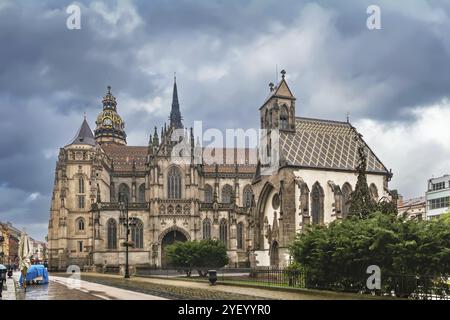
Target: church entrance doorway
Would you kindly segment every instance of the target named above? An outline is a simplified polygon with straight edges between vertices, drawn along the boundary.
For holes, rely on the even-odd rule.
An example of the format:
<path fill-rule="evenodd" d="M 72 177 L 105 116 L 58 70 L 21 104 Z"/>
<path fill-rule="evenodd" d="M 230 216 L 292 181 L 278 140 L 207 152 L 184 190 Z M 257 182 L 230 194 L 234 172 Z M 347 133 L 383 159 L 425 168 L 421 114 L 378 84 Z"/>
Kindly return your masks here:
<path fill-rule="evenodd" d="M 173 230 L 169 232 L 162 238 L 161 245 L 161 265 L 164 269 L 164 267 L 170 267 L 169 262 L 166 256 L 166 247 L 178 241 L 184 242 L 188 240 L 187 239 L 185 235 L 181 232 L 177 230 Z"/>

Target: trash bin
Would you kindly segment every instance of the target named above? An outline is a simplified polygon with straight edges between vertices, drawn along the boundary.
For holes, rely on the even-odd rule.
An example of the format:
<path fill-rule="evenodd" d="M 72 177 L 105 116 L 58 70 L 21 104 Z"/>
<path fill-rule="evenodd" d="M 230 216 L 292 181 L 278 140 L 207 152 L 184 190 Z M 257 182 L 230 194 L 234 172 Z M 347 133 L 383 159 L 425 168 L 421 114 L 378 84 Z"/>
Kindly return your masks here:
<path fill-rule="evenodd" d="M 209 280 L 209 281 L 211 285 L 215 285 L 215 284 L 217 280 L 217 271 L 215 270 L 208 270 Z"/>

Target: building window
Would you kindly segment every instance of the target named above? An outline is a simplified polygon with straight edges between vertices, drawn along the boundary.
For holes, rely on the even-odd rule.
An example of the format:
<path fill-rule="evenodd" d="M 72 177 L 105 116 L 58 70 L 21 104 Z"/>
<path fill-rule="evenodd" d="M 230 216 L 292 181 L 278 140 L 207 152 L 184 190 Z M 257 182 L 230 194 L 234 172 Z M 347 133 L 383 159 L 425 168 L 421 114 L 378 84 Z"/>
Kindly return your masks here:
<path fill-rule="evenodd" d="M 350 207 L 350 198 L 352 191 L 351 187 L 349 183 L 345 183 L 342 188 L 342 217 L 345 218 L 348 216 Z"/>
<path fill-rule="evenodd" d="M 107 245 L 108 249 L 116 249 L 117 247 L 117 225 L 115 220 L 113 219 L 109 219 L 107 225 Z"/>
<path fill-rule="evenodd" d="M 78 198 L 78 208 L 80 209 L 84 209 L 85 207 L 85 196 L 83 195 L 79 195 Z"/>
<path fill-rule="evenodd" d="M 208 185 L 205 185 L 205 203 L 212 203 L 213 201 L 213 191 L 212 186 Z"/>
<path fill-rule="evenodd" d="M 252 189 L 250 185 L 248 185 L 244 188 L 243 195 L 243 203 L 244 207 L 248 207 L 247 208 L 251 206 L 252 199 L 253 195 Z"/>
<path fill-rule="evenodd" d="M 119 192 L 118 197 L 119 201 L 125 201 L 126 198 L 129 203 L 130 199 L 130 189 L 128 185 L 124 183 L 123 183 L 119 185 Z"/>
<path fill-rule="evenodd" d="M 311 208 L 312 224 L 323 224 L 324 222 L 324 193 L 322 188 L 318 182 L 317 182 L 313 185 L 311 193 Z"/>
<path fill-rule="evenodd" d="M 231 203 L 233 191 L 233 189 L 230 185 L 226 184 L 222 189 L 222 203 Z"/>
<path fill-rule="evenodd" d="M 202 224 L 203 228 L 202 232 L 203 234 L 203 239 L 211 239 L 211 221 L 208 219 L 204 219 Z"/>
<path fill-rule="evenodd" d="M 227 247 L 228 231 L 228 227 L 226 219 L 222 219 L 220 223 L 220 241 L 223 242 Z"/>
<path fill-rule="evenodd" d="M 372 183 L 369 188 L 372 199 L 376 202 L 378 202 L 378 198 L 379 198 L 378 194 L 378 190 L 375 184 L 373 183 Z"/>
<path fill-rule="evenodd" d="M 79 252 L 83 252 L 83 241 L 78 241 L 78 250 Z"/>
<path fill-rule="evenodd" d="M 171 199 L 177 199 L 181 198 L 181 174 L 180 170 L 176 167 L 172 167 L 169 169 L 168 176 L 168 198 Z"/>
<path fill-rule="evenodd" d="M 243 224 L 241 221 L 237 226 L 237 248 L 239 249 L 243 249 L 244 237 L 244 229 Z"/>
<path fill-rule="evenodd" d="M 131 226 L 131 241 L 134 242 L 135 248 L 143 248 L 143 222 L 138 219 L 136 219 L 136 223 Z"/>
<path fill-rule="evenodd" d="M 139 187 L 138 196 L 138 202 L 143 203 L 145 202 L 145 184 L 141 184 Z"/>
<path fill-rule="evenodd" d="M 280 118 L 280 129 L 288 129 L 288 112 L 286 107 L 284 105 L 281 109 Z"/>
<path fill-rule="evenodd" d="M 431 187 L 431 191 L 442 190 L 440 189 L 445 189 L 445 182 L 440 182 L 436 183 L 432 183 Z"/>
<path fill-rule="evenodd" d="M 428 205 L 430 210 L 434 209 L 445 208 L 449 207 L 449 197 L 441 197 L 443 198 L 432 199 L 428 201 Z"/>
<path fill-rule="evenodd" d="M 85 193 L 85 185 L 84 180 L 81 176 L 78 181 L 79 183 L 79 193 Z"/>
<path fill-rule="evenodd" d="M 80 218 L 77 221 L 77 225 L 78 231 L 82 232 L 83 231 L 85 230 L 85 224 L 84 219 Z"/>

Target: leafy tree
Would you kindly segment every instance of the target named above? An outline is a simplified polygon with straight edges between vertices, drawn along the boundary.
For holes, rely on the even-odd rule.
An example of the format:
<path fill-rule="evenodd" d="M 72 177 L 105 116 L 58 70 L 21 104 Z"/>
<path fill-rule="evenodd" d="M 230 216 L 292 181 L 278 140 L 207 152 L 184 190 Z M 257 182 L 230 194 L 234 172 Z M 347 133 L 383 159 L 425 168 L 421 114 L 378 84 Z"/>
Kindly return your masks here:
<path fill-rule="evenodd" d="M 193 269 L 197 270 L 200 276 L 206 276 L 208 268 L 220 268 L 228 264 L 229 259 L 228 259 L 226 247 L 223 243 L 217 240 L 202 240 L 200 241 L 195 241 L 177 242 L 167 247 L 166 252 L 171 265 L 175 267 L 180 268 L 186 272 L 187 276 L 191 275 Z"/>
<path fill-rule="evenodd" d="M 369 265 L 378 265 L 381 269 L 383 282 L 387 289 L 393 289 L 394 282 L 390 282 L 388 275 L 399 275 L 404 274 L 416 276 L 437 275 L 447 278 L 450 274 L 450 217 L 444 217 L 430 221 L 408 220 L 393 214 L 384 214 L 377 212 L 369 215 L 364 219 L 353 217 L 339 221 L 335 221 L 326 226 L 310 226 L 305 232 L 298 234 L 291 248 L 291 253 L 295 261 L 301 264 L 307 274 L 307 287 L 339 289 L 354 291 L 365 290 L 365 282 L 367 278 L 366 270 Z"/>

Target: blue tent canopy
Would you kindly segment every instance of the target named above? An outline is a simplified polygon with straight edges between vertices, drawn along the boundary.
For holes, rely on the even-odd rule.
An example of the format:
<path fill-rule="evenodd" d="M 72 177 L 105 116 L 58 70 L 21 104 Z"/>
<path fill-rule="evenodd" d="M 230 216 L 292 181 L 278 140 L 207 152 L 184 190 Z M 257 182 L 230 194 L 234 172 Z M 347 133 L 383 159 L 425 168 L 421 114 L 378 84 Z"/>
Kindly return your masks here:
<path fill-rule="evenodd" d="M 26 281 L 39 280 L 41 284 L 47 284 L 49 280 L 48 279 L 48 272 L 46 268 L 42 265 L 31 265 L 27 271 L 26 280 Z M 23 283 L 22 275 L 22 273 L 19 280 L 21 287 Z"/>

